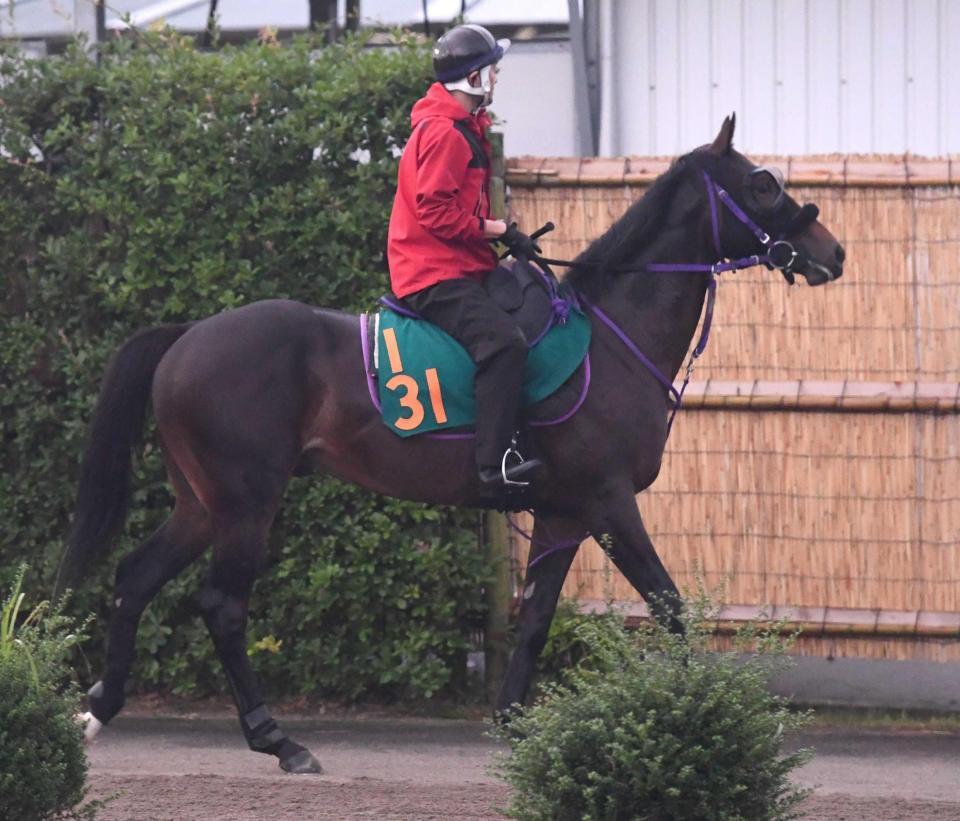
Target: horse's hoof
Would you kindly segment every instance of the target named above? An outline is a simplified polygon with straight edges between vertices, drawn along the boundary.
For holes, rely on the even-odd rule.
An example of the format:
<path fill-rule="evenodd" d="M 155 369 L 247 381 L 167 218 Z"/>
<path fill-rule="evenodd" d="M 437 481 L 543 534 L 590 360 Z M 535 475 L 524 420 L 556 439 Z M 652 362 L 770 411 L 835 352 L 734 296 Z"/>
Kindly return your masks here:
<path fill-rule="evenodd" d="M 292 774 L 322 774 L 323 770 L 321 764 L 308 750 L 304 749 L 299 752 L 280 762 L 280 767 L 285 771 Z"/>
<path fill-rule="evenodd" d="M 90 712 L 85 713 L 77 714 L 76 719 L 83 727 L 84 739 L 85 743 L 89 743 L 93 741 L 104 725 Z"/>
<path fill-rule="evenodd" d="M 493 717 L 493 723 L 496 724 L 500 732 L 497 734 L 514 744 L 519 743 L 527 738 L 527 734 L 519 730 L 517 724 L 514 720 L 522 715 L 522 707 L 518 704 L 513 704 L 508 707 L 494 712 Z"/>

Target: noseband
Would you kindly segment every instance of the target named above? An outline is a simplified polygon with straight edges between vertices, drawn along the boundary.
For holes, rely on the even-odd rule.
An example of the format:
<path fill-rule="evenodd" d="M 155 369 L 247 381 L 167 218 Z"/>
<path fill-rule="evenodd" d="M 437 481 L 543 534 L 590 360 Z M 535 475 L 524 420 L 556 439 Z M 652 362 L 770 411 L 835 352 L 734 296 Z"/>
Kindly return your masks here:
<path fill-rule="evenodd" d="M 680 263 L 651 263 L 646 266 L 647 272 L 701 272 L 710 274 L 711 296 L 715 288 L 715 275 L 728 271 L 741 270 L 761 264 L 780 271 L 791 285 L 795 282 L 793 266 L 803 258 L 787 237 L 795 236 L 815 221 L 820 213 L 816 205 L 806 204 L 787 224 L 775 240 L 748 215 L 725 190 L 706 171 L 702 171 L 710 205 L 712 234 L 718 261 L 712 264 Z M 720 210 L 718 202 L 723 204 L 741 224 L 747 228 L 764 248 L 765 253 L 725 261 L 720 238 Z"/>
<path fill-rule="evenodd" d="M 688 361 L 683 383 L 679 390 L 604 311 L 581 294 L 576 294 L 577 299 L 594 313 L 644 365 L 666 390 L 674 402 L 668 424 L 668 436 L 676 413 L 682 405 L 683 395 L 688 384 L 696 361 L 703 353 L 708 343 L 716 299 L 717 275 L 723 272 L 741 270 L 763 264 L 769 268 L 779 270 L 791 285 L 795 282 L 793 270 L 796 263 L 805 261 L 804 257 L 788 239 L 801 232 L 817 219 L 820 210 L 813 204 L 806 204 L 784 226 L 775 240 L 750 217 L 722 187 L 704 169 L 703 174 L 710 205 L 712 235 L 718 260 L 713 264 L 691 263 L 648 263 L 643 270 L 647 272 L 673 272 L 704 273 L 708 275 L 706 305 L 700 337 Z M 763 247 L 765 253 L 734 259 L 725 259 L 720 236 L 720 208 L 718 203 L 722 203 L 740 223 L 746 227 Z M 556 264 L 575 267 L 577 262 L 534 256 L 534 261 L 542 265 Z M 639 270 L 631 268 L 625 271 Z"/>

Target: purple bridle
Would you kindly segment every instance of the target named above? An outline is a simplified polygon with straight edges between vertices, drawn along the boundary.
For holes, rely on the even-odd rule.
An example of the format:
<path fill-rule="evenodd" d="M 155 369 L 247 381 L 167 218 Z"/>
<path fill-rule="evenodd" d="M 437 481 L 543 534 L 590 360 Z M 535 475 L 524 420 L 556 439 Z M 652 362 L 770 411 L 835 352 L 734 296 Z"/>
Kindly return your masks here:
<path fill-rule="evenodd" d="M 706 308 L 701 333 L 688 362 L 683 382 L 679 391 L 648 356 L 643 353 L 620 326 L 599 307 L 579 292 L 574 296 L 599 319 L 649 371 L 666 390 L 673 401 L 667 432 L 668 437 L 676 414 L 682 405 L 683 396 L 691 377 L 695 362 L 705 351 L 709 338 L 716 298 L 717 276 L 724 272 L 741 270 L 763 264 L 781 271 L 792 282 L 791 269 L 799 255 L 792 244 L 782 237 L 774 240 L 760 227 L 706 171 L 702 171 L 710 205 L 712 234 L 718 261 L 712 264 L 694 263 L 648 263 L 643 270 L 647 272 L 680 273 L 703 273 L 708 275 Z M 720 209 L 718 203 L 722 203 L 760 242 L 766 253 L 725 261 L 720 236 Z M 574 539 L 551 543 L 535 541 L 533 535 L 520 529 L 508 514 L 507 519 L 510 527 L 536 546 L 541 546 L 545 549 L 531 560 L 526 567 L 527 573 L 543 560 L 556 552 L 578 548 L 583 539 Z M 787 237 L 817 217 L 816 206 L 804 206 L 799 216 L 783 235 Z M 570 261 L 538 257 L 533 260 L 540 264 L 576 265 Z M 589 376 L 575 408 L 579 408 L 585 398 Z M 570 412 L 557 421 L 566 421 L 574 412 Z M 376 403 L 372 385 L 369 392 Z M 362 331 L 364 343 L 366 347 L 366 333 Z M 367 355 L 364 348 L 364 362 Z M 589 357 L 587 365 L 589 375 Z"/>
<path fill-rule="evenodd" d="M 788 274 L 798 255 L 793 245 L 784 239 L 772 240 L 768 233 L 752 220 L 724 189 L 703 171 L 710 207 L 712 234 L 718 261 L 712 264 L 688 263 L 649 263 L 644 267 L 645 272 L 684 273 L 703 273 L 708 275 L 706 309 L 700 336 L 688 362 L 683 383 L 679 391 L 649 357 L 642 352 L 621 327 L 598 306 L 578 292 L 577 297 L 622 343 L 648 370 L 666 390 L 674 401 L 668 423 L 668 437 L 677 411 L 682 405 L 683 395 L 689 383 L 695 362 L 705 351 L 709 338 L 716 298 L 717 276 L 723 272 L 740 270 L 764 264 Z M 722 203 L 756 238 L 764 247 L 767 253 L 724 261 L 720 237 L 720 209 L 718 203 Z M 527 572 L 549 556 L 557 552 L 577 548 L 583 539 L 575 539 L 552 543 L 535 541 L 532 534 L 522 530 L 507 516 L 510 527 L 530 542 L 545 549 L 528 563 Z M 557 264 L 568 264 L 561 260 L 544 259 L 538 261 Z M 815 211 L 807 211 L 804 220 L 817 217 Z M 788 255 L 782 260 L 777 251 L 782 248 Z"/>
<path fill-rule="evenodd" d="M 712 234 L 718 261 L 712 264 L 696 263 L 648 263 L 643 270 L 647 272 L 684 273 L 704 273 L 708 275 L 706 308 L 701 334 L 688 362 L 683 383 L 678 391 L 672 381 L 639 349 L 622 329 L 604 311 L 580 294 L 579 298 L 645 366 L 667 391 L 674 402 L 668 423 L 668 436 L 677 411 L 682 405 L 683 395 L 690 380 L 695 362 L 705 351 L 711 330 L 717 290 L 717 275 L 729 271 L 741 270 L 763 264 L 781 271 L 789 279 L 790 269 L 799 256 L 793 244 L 782 238 L 773 240 L 767 232 L 758 225 L 706 171 L 702 171 L 710 205 Z M 722 203 L 756 238 L 764 247 L 766 253 L 725 261 L 720 236 L 720 209 L 718 203 Z M 816 211 L 811 211 L 803 219 L 816 218 Z"/>

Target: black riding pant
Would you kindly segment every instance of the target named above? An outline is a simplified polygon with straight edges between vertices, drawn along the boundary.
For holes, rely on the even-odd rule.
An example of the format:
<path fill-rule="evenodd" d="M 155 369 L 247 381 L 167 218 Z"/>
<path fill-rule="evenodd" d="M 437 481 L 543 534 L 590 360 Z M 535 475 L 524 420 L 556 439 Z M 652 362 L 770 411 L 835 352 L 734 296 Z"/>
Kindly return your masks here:
<path fill-rule="evenodd" d="M 527 352 L 525 337 L 513 319 L 493 301 L 479 282 L 467 277 L 442 282 L 405 297 L 404 301 L 425 319 L 441 328 L 463 345 L 476 365 L 475 386 L 476 414 L 476 459 L 479 468 L 498 468 L 516 427 Z"/>

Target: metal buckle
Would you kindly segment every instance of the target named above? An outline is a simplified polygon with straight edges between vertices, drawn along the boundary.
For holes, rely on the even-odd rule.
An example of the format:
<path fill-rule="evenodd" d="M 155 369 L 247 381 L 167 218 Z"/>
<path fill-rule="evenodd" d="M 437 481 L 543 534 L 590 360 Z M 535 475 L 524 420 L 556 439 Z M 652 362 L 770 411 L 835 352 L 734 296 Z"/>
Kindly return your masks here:
<path fill-rule="evenodd" d="M 788 272 L 797 258 L 798 253 L 793 245 L 789 242 L 785 240 L 777 240 L 770 245 L 768 249 L 768 258 L 775 269 Z M 790 255 L 789 260 L 784 264 L 778 264 L 774 259 L 774 250 L 779 246 L 784 246 L 789 249 Z"/>

